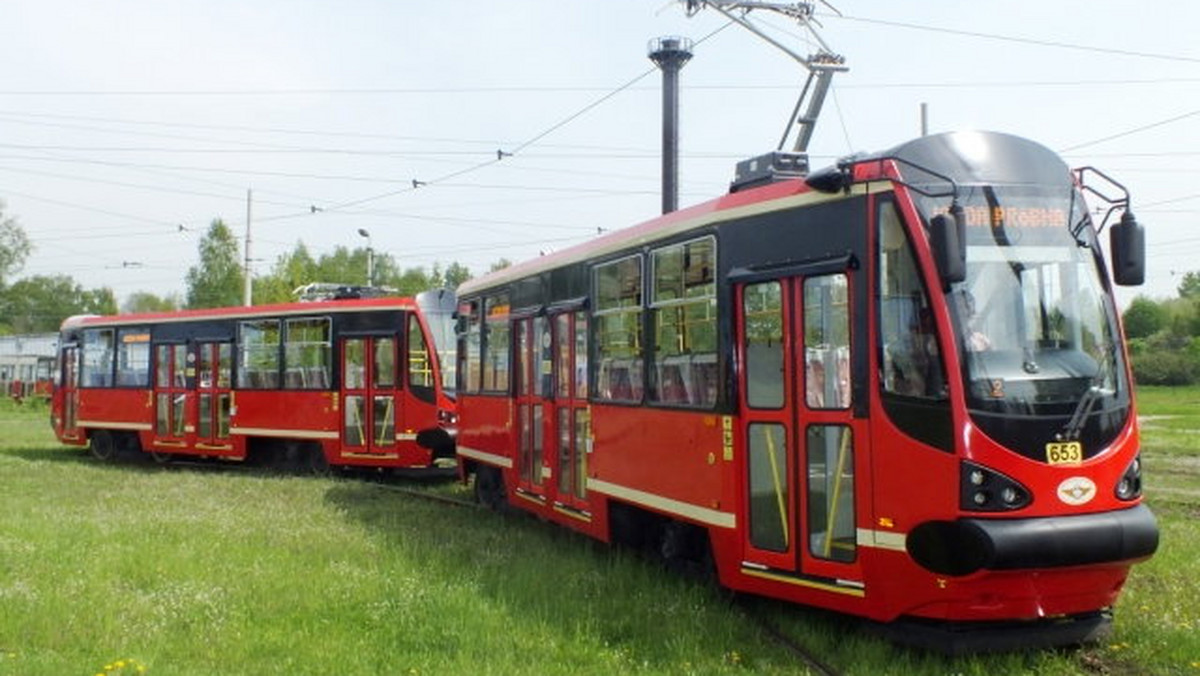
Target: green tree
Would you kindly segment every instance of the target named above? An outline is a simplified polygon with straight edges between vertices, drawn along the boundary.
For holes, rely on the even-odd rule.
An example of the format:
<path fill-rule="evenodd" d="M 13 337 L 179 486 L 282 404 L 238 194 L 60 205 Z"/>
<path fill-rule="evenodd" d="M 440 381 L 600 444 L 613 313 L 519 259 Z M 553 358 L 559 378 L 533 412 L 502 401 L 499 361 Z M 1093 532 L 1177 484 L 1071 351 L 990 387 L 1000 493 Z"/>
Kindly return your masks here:
<path fill-rule="evenodd" d="M 219 219 L 215 219 L 199 244 L 199 264 L 190 268 L 186 274 L 187 292 L 187 308 L 202 308 L 238 305 L 242 302 L 244 276 L 239 258 L 237 241 L 231 229 Z"/>
<path fill-rule="evenodd" d="M 0 313 L 7 325 L 6 329 L 13 333 L 41 333 L 57 331 L 65 317 L 81 314 L 114 314 L 118 311 L 115 296 L 110 288 L 87 290 L 70 277 L 65 275 L 50 276 L 35 276 L 19 280 L 6 290 L 0 300 Z"/>
<path fill-rule="evenodd" d="M 309 283 L 320 281 L 317 262 L 303 243 L 298 241 L 295 247 L 292 251 L 280 255 L 276 260 L 270 273 L 253 280 L 253 299 L 256 304 L 282 303 L 295 300 L 294 292 L 297 288 Z"/>
<path fill-rule="evenodd" d="M 1143 296 L 1138 296 L 1130 304 L 1123 315 L 1123 324 L 1127 337 L 1131 339 L 1147 338 L 1162 329 L 1166 323 L 1168 317 L 1167 310 L 1157 302 Z"/>
<path fill-rule="evenodd" d="M 25 260 L 32 251 L 32 246 L 23 230 L 15 218 L 9 217 L 4 215 L 5 203 L 0 199 L 0 287 L 7 276 L 20 270 Z"/>
<path fill-rule="evenodd" d="M 181 304 L 177 295 L 169 294 L 164 297 L 160 297 L 150 292 L 141 291 L 130 294 L 121 305 L 121 312 L 128 313 L 171 312 L 179 309 Z"/>
<path fill-rule="evenodd" d="M 1193 271 L 1185 273 L 1177 289 L 1180 298 L 1196 300 L 1200 298 L 1200 272 Z"/>
<path fill-rule="evenodd" d="M 465 266 L 457 262 L 452 262 L 446 269 L 443 274 L 442 285 L 446 288 L 455 289 L 463 283 L 472 278 L 470 270 Z"/>

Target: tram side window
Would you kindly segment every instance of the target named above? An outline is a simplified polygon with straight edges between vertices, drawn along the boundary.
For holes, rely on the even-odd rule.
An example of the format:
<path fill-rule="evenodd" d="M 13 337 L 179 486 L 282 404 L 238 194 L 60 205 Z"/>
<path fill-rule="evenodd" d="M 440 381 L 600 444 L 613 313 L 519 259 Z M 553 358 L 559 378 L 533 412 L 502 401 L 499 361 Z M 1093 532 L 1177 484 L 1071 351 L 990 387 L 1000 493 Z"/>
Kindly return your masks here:
<path fill-rule="evenodd" d="M 879 298 L 881 354 L 880 364 L 882 386 L 885 392 L 914 397 L 937 399 L 944 397 L 946 387 L 929 298 L 899 214 L 893 202 L 883 202 L 879 212 Z"/>
<path fill-rule="evenodd" d="M 285 367 L 284 387 L 288 389 L 328 389 L 332 381 L 331 374 L 332 351 L 331 342 L 331 320 L 327 318 L 306 318 L 304 319 L 290 319 L 286 322 Z"/>
<path fill-rule="evenodd" d="M 652 251 L 652 282 L 651 305 L 654 322 L 654 384 L 650 393 L 650 400 L 669 405 L 712 407 L 717 401 L 717 309 L 714 277 L 716 258 L 715 241 L 711 236 Z"/>
<path fill-rule="evenodd" d="M 262 389 L 271 389 L 279 387 L 281 329 L 279 320 L 256 320 L 240 322 L 238 348 L 240 357 L 237 372 L 237 384 L 239 388 Z"/>
<path fill-rule="evenodd" d="M 460 334 L 463 343 L 459 351 L 461 382 L 461 389 L 467 393 L 478 393 L 481 388 L 482 377 L 481 358 L 482 314 L 480 308 L 480 301 L 476 300 L 460 304 L 459 308 Z"/>
<path fill-rule="evenodd" d="M 485 298 L 486 332 L 483 349 L 482 391 L 508 393 L 509 383 L 511 345 L 509 321 L 510 307 L 507 295 L 498 295 Z"/>
<path fill-rule="evenodd" d="M 117 386 L 136 387 L 148 387 L 150 383 L 149 375 L 150 363 L 150 337 L 149 330 L 145 328 L 123 329 L 118 334 L 116 381 Z"/>
<path fill-rule="evenodd" d="M 110 329 L 92 329 L 83 331 L 82 387 L 113 387 L 114 346 L 114 331 Z"/>
<path fill-rule="evenodd" d="M 595 267 L 594 279 L 596 348 L 598 363 L 596 394 L 598 398 L 616 401 L 641 401 L 644 389 L 642 331 L 643 322 L 642 293 L 642 255 L 636 255 Z"/>

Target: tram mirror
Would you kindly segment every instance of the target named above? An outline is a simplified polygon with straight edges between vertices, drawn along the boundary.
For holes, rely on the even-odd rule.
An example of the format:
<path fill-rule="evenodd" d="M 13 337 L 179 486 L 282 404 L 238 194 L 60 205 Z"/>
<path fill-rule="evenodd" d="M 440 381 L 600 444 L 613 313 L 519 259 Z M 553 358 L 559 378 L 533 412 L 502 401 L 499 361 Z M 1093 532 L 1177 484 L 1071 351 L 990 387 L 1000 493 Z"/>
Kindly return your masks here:
<path fill-rule="evenodd" d="M 947 286 L 966 280 L 966 260 L 965 219 L 960 208 L 956 211 L 952 208 L 953 217 L 946 214 L 940 214 L 933 217 L 930 223 L 930 237 L 934 256 L 943 285 Z"/>
<path fill-rule="evenodd" d="M 1136 286 L 1144 283 L 1145 271 L 1145 237 L 1143 228 L 1128 210 L 1122 216 L 1120 222 L 1110 228 L 1110 240 L 1111 262 L 1114 280 L 1119 286 Z"/>

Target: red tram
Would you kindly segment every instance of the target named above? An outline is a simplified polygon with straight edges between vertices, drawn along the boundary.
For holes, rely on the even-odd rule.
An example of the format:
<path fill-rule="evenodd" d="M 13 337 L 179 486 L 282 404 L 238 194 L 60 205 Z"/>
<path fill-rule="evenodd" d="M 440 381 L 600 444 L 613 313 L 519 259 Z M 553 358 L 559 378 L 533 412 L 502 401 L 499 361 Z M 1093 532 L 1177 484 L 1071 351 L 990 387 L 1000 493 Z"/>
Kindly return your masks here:
<path fill-rule="evenodd" d="M 485 504 L 510 504 L 599 539 L 651 546 L 670 562 L 714 566 L 722 586 L 870 618 L 952 650 L 1083 641 L 1103 633 L 1132 564 L 1153 555 L 1159 541 L 1155 519 L 1142 501 L 1139 439 L 1127 356 L 1099 237 L 1111 215 L 1122 214 L 1110 230 L 1114 282 L 1139 285 L 1144 275 L 1144 235 L 1128 209 L 1128 193 L 1112 200 L 1093 186 L 1104 175 L 1089 168 L 1073 172 L 1051 151 L 1030 141 L 997 133 L 969 132 L 922 137 L 877 155 L 849 158 L 830 170 L 787 176 L 773 156 L 745 164 L 729 195 L 468 282 L 459 289 L 459 466 Z M 1084 192 L 1111 202 L 1098 228 L 1088 214 Z"/>
<path fill-rule="evenodd" d="M 162 461 L 177 456 L 246 460 L 322 471 L 330 466 L 397 468 L 427 468 L 453 458 L 455 406 L 452 396 L 453 367 L 453 293 L 443 291 L 421 294 L 414 298 L 363 298 L 133 315 L 72 317 L 63 323 L 59 345 L 59 378 L 52 401 L 52 423 L 57 437 L 66 444 L 86 445 L 97 458 L 110 459 L 120 451 L 145 451 Z"/>

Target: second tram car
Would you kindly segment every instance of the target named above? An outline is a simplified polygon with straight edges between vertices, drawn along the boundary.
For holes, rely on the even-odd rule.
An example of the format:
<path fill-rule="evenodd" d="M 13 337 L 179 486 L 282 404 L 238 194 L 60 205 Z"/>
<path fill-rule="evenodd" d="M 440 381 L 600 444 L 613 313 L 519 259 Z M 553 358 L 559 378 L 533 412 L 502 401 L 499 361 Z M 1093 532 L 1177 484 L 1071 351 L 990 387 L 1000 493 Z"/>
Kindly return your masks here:
<path fill-rule="evenodd" d="M 1100 173 L 1070 170 L 1052 151 L 1027 140 L 999 133 L 965 132 L 923 137 L 876 155 L 851 158 L 828 170 L 786 179 L 746 162 L 744 180 L 726 196 L 468 282 L 459 289 L 459 466 L 485 504 L 510 504 L 602 540 L 649 545 L 670 562 L 712 566 L 728 588 L 853 614 L 933 636 L 943 649 L 1076 642 L 1102 633 L 1133 563 L 1153 555 L 1158 541 L 1156 521 L 1141 499 L 1140 449 L 1130 373 L 1099 234 L 1082 197 Z M 1144 238 L 1123 196 L 1107 213 L 1123 215 L 1110 229 L 1115 282 L 1141 284 Z"/>
<path fill-rule="evenodd" d="M 452 327 L 453 293 L 447 290 L 405 298 L 381 297 L 100 317 L 73 317 L 63 323 L 60 340 L 58 382 L 52 402 L 52 421 L 57 437 L 66 444 L 89 445 L 93 455 L 105 460 L 122 451 L 145 451 L 161 461 L 177 456 L 247 460 L 323 471 L 327 467 L 427 468 L 452 460 L 454 440 L 453 359 Z"/>

